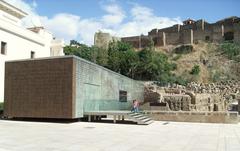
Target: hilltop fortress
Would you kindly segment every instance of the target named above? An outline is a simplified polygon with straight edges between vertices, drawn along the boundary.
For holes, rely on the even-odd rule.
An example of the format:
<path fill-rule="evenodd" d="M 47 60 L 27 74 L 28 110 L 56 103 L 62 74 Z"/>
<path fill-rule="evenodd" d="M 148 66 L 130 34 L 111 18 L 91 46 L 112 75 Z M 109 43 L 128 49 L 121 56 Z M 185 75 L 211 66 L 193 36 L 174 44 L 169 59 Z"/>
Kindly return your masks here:
<path fill-rule="evenodd" d="M 120 40 L 127 43 L 131 44 L 134 48 L 139 49 L 143 48 L 148 46 L 151 41 L 153 42 L 155 47 L 163 47 L 169 45 L 191 44 L 198 43 L 198 41 L 202 41 L 218 43 L 228 40 L 232 40 L 236 42 L 240 42 L 240 18 L 235 16 L 227 18 L 218 21 L 214 23 L 209 23 L 202 19 L 197 21 L 190 19 L 183 21 L 183 25 L 177 24 L 167 28 L 159 29 L 153 29 L 147 34 L 149 35 L 144 35 L 128 37 L 117 38 L 112 36 L 108 33 L 97 32 L 94 37 L 94 45 L 106 48 L 109 42 L 115 40 Z"/>

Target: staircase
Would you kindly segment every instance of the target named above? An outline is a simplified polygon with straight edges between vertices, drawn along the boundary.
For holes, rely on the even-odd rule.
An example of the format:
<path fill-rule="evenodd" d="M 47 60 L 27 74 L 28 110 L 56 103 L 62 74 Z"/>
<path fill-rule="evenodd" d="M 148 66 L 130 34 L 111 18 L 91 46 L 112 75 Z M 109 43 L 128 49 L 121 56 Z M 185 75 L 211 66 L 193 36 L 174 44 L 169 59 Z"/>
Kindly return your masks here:
<path fill-rule="evenodd" d="M 142 113 L 129 113 L 128 116 L 129 119 L 134 120 L 132 121 L 139 123 L 137 124 L 148 125 L 154 122 L 151 118 L 147 116 Z"/>

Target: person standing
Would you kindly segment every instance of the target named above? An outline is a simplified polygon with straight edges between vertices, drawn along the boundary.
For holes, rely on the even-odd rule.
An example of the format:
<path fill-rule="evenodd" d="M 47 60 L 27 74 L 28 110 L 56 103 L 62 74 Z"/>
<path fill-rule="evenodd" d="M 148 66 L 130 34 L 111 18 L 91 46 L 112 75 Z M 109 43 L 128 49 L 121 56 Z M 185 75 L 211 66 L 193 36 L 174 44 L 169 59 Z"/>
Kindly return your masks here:
<path fill-rule="evenodd" d="M 135 99 L 134 101 L 133 99 L 133 107 L 131 111 L 135 113 L 139 112 L 139 101 Z"/>

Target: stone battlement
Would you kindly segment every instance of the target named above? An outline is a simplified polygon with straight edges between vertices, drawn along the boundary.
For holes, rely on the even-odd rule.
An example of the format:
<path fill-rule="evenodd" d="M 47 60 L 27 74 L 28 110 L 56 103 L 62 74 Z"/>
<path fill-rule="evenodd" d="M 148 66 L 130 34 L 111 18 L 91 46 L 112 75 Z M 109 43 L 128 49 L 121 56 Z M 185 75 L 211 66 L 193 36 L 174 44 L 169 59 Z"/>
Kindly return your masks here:
<path fill-rule="evenodd" d="M 153 41 L 155 47 L 163 47 L 168 45 L 172 45 L 189 44 L 198 43 L 198 41 L 202 41 L 218 43 L 228 40 L 232 40 L 236 42 L 240 42 L 240 18 L 235 16 L 229 17 L 218 21 L 214 23 L 209 23 L 202 19 L 195 21 L 191 19 L 185 20 L 182 25 L 178 24 L 166 28 L 160 29 L 153 29 L 147 33 L 149 35 L 144 35 L 129 37 L 123 37 L 119 39 L 122 41 L 131 44 L 134 48 L 139 49 L 143 48 L 149 45 L 150 42 Z M 96 36 L 98 33 L 95 34 L 95 39 L 99 39 L 101 41 L 107 41 Z M 98 46 L 96 42 L 95 45 Z"/>

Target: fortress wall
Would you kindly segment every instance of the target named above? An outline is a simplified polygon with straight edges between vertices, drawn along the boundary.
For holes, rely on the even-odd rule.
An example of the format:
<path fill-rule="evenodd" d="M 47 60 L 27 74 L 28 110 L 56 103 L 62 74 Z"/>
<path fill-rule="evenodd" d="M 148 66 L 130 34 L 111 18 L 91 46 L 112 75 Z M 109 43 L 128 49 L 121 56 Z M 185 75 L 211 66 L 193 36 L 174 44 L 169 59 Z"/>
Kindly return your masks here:
<path fill-rule="evenodd" d="M 212 31 L 212 25 L 205 22 L 204 26 L 204 30 L 207 30 Z"/>
<path fill-rule="evenodd" d="M 148 35 L 151 36 L 156 36 L 158 33 L 158 29 L 152 29 L 149 33 L 148 31 Z"/>
<path fill-rule="evenodd" d="M 204 20 L 198 20 L 196 23 L 196 30 L 200 30 L 204 31 L 205 27 L 205 23 Z"/>
<path fill-rule="evenodd" d="M 165 33 L 166 37 L 166 45 L 175 45 L 179 44 L 180 40 L 179 42 L 180 36 L 181 35 L 177 32 L 178 33 L 174 32 L 171 32 L 173 33 Z"/>
<path fill-rule="evenodd" d="M 237 23 L 233 25 L 233 28 L 235 32 L 234 33 L 234 41 L 236 42 L 240 42 L 240 23 Z"/>
<path fill-rule="evenodd" d="M 160 47 L 164 45 L 163 41 L 164 35 L 163 37 L 163 32 L 158 32 L 157 35 L 153 36 L 150 36 L 150 37 L 153 41 L 155 47 Z"/>
<path fill-rule="evenodd" d="M 181 25 L 177 24 L 171 27 L 169 27 L 161 29 L 154 29 L 149 32 L 148 31 L 148 36 L 141 36 L 141 38 L 138 36 L 121 38 L 122 41 L 130 44 L 135 48 L 143 48 L 147 46 L 151 40 L 149 39 L 152 39 L 156 47 L 168 45 L 189 44 L 196 43 L 200 40 L 203 41 L 207 41 L 219 43 L 224 41 L 224 33 L 229 32 L 234 32 L 234 39 L 237 43 L 238 42 L 240 41 L 240 18 L 235 18 L 231 17 L 231 18 L 224 19 L 215 23 L 211 24 L 203 20 L 199 20 L 192 24 Z M 103 38 L 106 39 L 108 38 Z"/>
<path fill-rule="evenodd" d="M 154 46 L 158 46 L 159 36 L 151 36 L 152 40 L 153 40 Z"/>
<path fill-rule="evenodd" d="M 148 46 L 150 42 L 150 40 L 151 38 L 147 36 L 136 36 L 132 37 L 127 37 L 121 38 L 122 41 L 127 43 L 131 45 L 135 48 L 140 48 L 138 47 L 143 48 L 144 48 Z"/>
<path fill-rule="evenodd" d="M 217 22 L 218 24 L 226 26 L 232 26 L 234 22 L 232 19 L 227 19 L 224 21 Z"/>
<path fill-rule="evenodd" d="M 185 30 L 180 33 L 180 38 L 179 42 L 182 44 L 191 44 L 192 39 L 191 38 L 191 31 L 193 30 L 189 29 L 191 30 Z"/>
<path fill-rule="evenodd" d="M 223 39 L 222 30 L 222 26 L 220 25 L 219 27 L 219 24 L 213 24 L 212 27 L 212 36 L 213 42 L 221 42 L 225 39 Z"/>
<path fill-rule="evenodd" d="M 194 30 L 193 33 L 193 42 L 196 43 L 200 40 L 201 41 L 211 41 L 212 39 L 212 32 L 209 30 L 204 30 L 204 31 L 201 29 L 197 30 Z"/>
<path fill-rule="evenodd" d="M 139 36 L 135 36 L 133 37 L 125 37 L 121 38 L 121 41 L 125 42 L 131 45 L 135 48 L 139 48 Z"/>
<path fill-rule="evenodd" d="M 156 43 L 154 43 L 156 47 L 157 45 L 159 47 L 160 46 L 164 46 L 163 40 L 163 36 L 158 36 L 157 38 L 156 36 Z M 154 40 L 155 40 L 154 38 L 153 41 Z M 154 41 L 154 42 L 155 42 L 155 41 Z"/>
<path fill-rule="evenodd" d="M 178 32 L 178 27 L 179 29 L 178 25 L 175 25 L 167 28 L 159 29 L 158 32 L 163 32 L 167 33 L 174 32 Z"/>
<path fill-rule="evenodd" d="M 143 48 L 147 47 L 150 43 L 151 40 L 152 39 L 147 36 L 141 36 L 140 47 Z"/>
<path fill-rule="evenodd" d="M 228 25 L 224 25 L 224 33 L 229 32 L 235 32 L 234 29 L 233 24 L 226 24 Z"/>
<path fill-rule="evenodd" d="M 186 30 L 193 29 L 194 29 L 194 24 L 187 24 L 189 25 L 185 25 L 181 26 L 181 30 L 182 32 Z"/>

